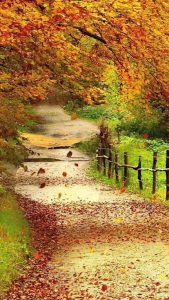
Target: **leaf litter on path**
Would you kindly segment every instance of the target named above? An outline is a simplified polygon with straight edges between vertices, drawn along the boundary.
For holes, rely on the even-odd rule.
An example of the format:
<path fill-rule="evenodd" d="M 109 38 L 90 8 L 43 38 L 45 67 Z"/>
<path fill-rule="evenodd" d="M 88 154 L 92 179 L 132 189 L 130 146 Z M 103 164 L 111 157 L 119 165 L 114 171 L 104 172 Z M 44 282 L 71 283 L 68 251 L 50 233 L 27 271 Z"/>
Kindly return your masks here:
<path fill-rule="evenodd" d="M 45 169 L 49 179 L 43 176 L 44 182 L 40 183 L 41 177 L 32 177 L 27 173 L 20 173 L 20 179 L 29 183 L 19 188 L 21 192 L 29 190 L 36 202 L 23 196 L 17 197 L 20 205 L 28 219 L 32 229 L 32 242 L 35 250 L 20 278 L 13 283 L 4 300 L 22 299 L 33 300 L 74 300 L 78 299 L 83 300 L 91 299 L 98 300 L 165 300 L 169 298 L 169 214 L 168 209 L 157 203 L 150 203 L 134 195 L 130 195 L 122 191 L 118 193 L 102 185 L 98 185 L 93 179 L 89 179 L 85 174 L 87 164 L 80 163 L 79 168 L 75 168 L 75 163 L 68 160 L 64 162 L 43 164 L 38 163 L 29 165 L 30 174 L 37 173 L 40 168 Z M 68 155 L 67 150 L 59 150 L 61 159 Z M 43 193 L 39 193 L 39 185 L 47 182 L 47 186 L 43 189 Z M 77 127 L 76 120 L 69 124 L 76 126 L 73 130 L 82 131 L 81 127 Z M 53 123 L 50 127 L 50 117 L 48 130 L 53 130 Z M 58 114 L 56 120 L 58 125 Z M 40 155 L 43 157 L 43 150 Z M 42 110 L 46 113 L 43 106 Z"/>

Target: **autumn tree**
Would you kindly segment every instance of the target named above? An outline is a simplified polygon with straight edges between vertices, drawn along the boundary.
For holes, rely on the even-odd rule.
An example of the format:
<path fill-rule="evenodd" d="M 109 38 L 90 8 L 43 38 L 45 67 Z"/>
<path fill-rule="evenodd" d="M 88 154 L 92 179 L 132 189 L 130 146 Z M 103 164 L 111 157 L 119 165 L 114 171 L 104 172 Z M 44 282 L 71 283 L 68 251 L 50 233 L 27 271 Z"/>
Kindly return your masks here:
<path fill-rule="evenodd" d="M 13 1 L 1 1 L 0 6 L 0 22 L 1 26 L 0 35 L 0 89 L 1 111 L 0 133 L 2 137 L 14 136 L 16 134 L 18 125 L 23 123 L 25 112 L 24 108 L 27 103 L 34 102 L 45 99 L 51 87 L 55 84 L 60 88 L 79 97 L 83 98 L 85 91 L 98 84 L 98 81 L 101 76 L 102 63 L 98 61 L 95 66 L 95 55 L 90 50 L 86 51 L 86 44 L 82 46 L 79 41 L 68 26 L 60 26 L 60 22 L 66 19 L 67 25 L 71 21 L 82 17 L 80 8 L 70 6 L 48 1 L 21 1 L 17 0 L 13 5 Z M 22 114 L 20 112 L 22 106 Z M 99 89 L 97 86 L 97 93 Z"/>
<path fill-rule="evenodd" d="M 73 94 L 77 97 L 85 98 L 89 103 L 100 97 L 104 83 L 103 74 L 108 65 L 113 62 L 118 75 L 119 85 L 119 90 L 128 106 L 131 110 L 139 105 L 149 111 L 150 104 L 162 110 L 167 117 L 169 96 L 168 73 L 169 42 L 167 28 L 169 6 L 168 1 L 152 0 L 112 0 L 106 1 L 100 0 L 96 1 L 60 0 L 43 0 L 23 1 L 2 0 L 0 4 L 0 70 L 1 74 L 0 85 L 0 97 L 4 99 L 8 98 L 12 99 L 19 98 L 22 102 L 43 100 L 53 84 Z"/>
<path fill-rule="evenodd" d="M 142 0 L 124 1 L 120 0 L 104 1 L 101 0 L 97 1 L 81 1 L 80 4 L 88 13 L 84 22 L 82 19 L 74 22 L 72 26 L 75 30 L 94 39 L 98 42 L 95 47 L 96 55 L 111 59 L 115 64 L 119 76 L 120 84 L 120 90 L 123 94 L 130 107 L 134 104 L 144 104 L 144 107 L 148 109 L 150 101 L 155 105 L 159 107 L 159 101 L 162 108 L 167 110 L 169 99 L 169 89 L 168 80 L 169 66 L 168 62 L 169 52 L 168 21 L 169 11 L 169 4 L 167 0 L 162 1 L 150 1 Z M 72 5 L 80 3 L 78 1 L 71 1 Z"/>

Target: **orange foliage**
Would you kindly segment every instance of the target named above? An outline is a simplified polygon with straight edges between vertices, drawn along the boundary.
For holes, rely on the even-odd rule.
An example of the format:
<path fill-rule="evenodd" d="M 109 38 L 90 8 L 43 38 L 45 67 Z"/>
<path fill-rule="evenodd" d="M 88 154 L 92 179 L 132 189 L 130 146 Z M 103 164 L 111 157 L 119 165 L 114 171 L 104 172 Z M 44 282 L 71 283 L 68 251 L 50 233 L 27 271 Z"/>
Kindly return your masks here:
<path fill-rule="evenodd" d="M 67 0 L 36 0 L 32 1 L 24 0 L 1 0 L 0 5 L 0 98 L 18 98 L 25 101 L 36 101 L 45 99 L 48 92 L 53 84 L 74 94 L 89 103 L 96 102 L 100 99 L 103 76 L 103 71 L 110 61 L 114 62 L 121 83 L 120 92 L 127 97 L 125 98 L 135 105 L 136 96 L 140 96 L 145 100 L 161 98 L 167 103 L 169 99 L 169 84 L 168 80 L 169 66 L 169 49 L 168 22 L 169 4 L 168 0 L 132 0 L 89 1 Z M 16 121 L 20 120 L 21 113 L 17 110 Z"/>

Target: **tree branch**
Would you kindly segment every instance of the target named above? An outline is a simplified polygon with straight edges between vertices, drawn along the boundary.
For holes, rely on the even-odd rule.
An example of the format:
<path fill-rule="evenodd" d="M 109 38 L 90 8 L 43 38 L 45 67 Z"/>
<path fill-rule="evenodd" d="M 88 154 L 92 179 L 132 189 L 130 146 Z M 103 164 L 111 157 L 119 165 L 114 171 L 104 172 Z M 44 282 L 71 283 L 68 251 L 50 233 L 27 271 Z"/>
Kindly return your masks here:
<path fill-rule="evenodd" d="M 84 28 L 82 28 L 78 26 L 74 26 L 73 28 L 77 29 L 79 31 L 83 34 L 88 36 L 96 40 L 97 40 L 102 43 L 106 45 L 107 45 L 107 43 L 105 39 L 100 36 L 99 36 L 96 34 L 89 31 Z"/>

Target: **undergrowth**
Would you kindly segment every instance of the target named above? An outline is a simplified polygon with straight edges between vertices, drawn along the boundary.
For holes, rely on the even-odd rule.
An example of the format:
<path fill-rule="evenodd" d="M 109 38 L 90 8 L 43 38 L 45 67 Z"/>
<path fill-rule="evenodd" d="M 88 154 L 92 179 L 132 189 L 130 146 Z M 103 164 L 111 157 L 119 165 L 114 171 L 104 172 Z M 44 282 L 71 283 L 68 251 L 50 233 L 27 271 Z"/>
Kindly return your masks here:
<path fill-rule="evenodd" d="M 13 165 L 18 166 L 23 162 L 27 154 L 26 155 L 26 150 L 22 143 L 21 139 L 20 138 L 20 134 L 31 131 L 36 125 L 37 123 L 37 119 L 36 112 L 33 106 L 31 105 L 27 105 L 26 109 L 25 107 L 26 115 L 25 120 L 22 124 L 18 124 L 17 127 L 17 131 L 16 135 L 13 136 L 9 136 L 4 139 L 0 138 L 0 161 L 13 164 Z"/>
<path fill-rule="evenodd" d="M 70 101 L 64 106 L 64 109 L 69 113 L 76 112 L 79 118 L 85 119 L 96 122 L 97 121 L 99 121 L 103 116 L 105 112 L 106 107 L 104 106 L 86 106 L 86 105 L 82 107 L 81 104 L 82 103 Z"/>

